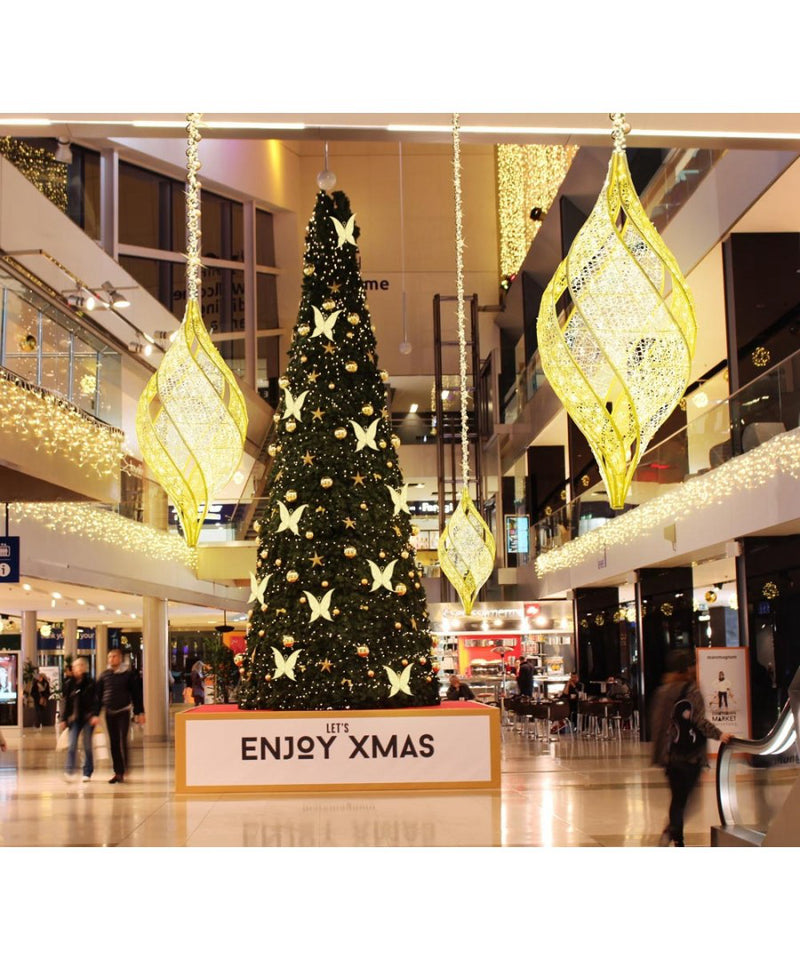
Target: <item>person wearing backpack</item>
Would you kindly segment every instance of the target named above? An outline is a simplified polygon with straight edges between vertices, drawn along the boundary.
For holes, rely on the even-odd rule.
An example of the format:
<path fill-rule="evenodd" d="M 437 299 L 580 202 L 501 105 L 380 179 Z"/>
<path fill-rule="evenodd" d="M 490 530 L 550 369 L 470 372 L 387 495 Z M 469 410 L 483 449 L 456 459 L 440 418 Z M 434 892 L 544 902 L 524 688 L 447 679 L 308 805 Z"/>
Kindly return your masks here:
<path fill-rule="evenodd" d="M 652 708 L 651 725 L 653 741 L 653 763 L 664 767 L 671 791 L 668 825 L 663 832 L 659 842 L 660 846 L 684 846 L 684 820 L 687 804 L 706 762 L 706 742 L 709 737 L 727 743 L 731 738 L 730 734 L 724 733 L 706 718 L 702 695 L 696 681 L 696 665 L 692 650 L 671 650 L 667 656 L 666 671 L 661 685 L 656 691 Z"/>

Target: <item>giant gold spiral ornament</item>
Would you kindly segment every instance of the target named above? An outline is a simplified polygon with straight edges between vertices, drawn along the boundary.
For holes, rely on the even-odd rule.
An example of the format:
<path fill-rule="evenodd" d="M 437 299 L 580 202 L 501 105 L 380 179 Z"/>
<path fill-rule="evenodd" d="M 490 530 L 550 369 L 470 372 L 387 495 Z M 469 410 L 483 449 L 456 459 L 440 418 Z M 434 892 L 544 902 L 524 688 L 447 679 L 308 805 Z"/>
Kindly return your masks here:
<path fill-rule="evenodd" d="M 197 156 L 199 114 L 190 114 L 189 121 L 187 196 L 187 306 L 180 330 L 139 399 L 136 420 L 137 435 L 144 460 L 175 506 L 188 547 L 196 546 L 210 501 L 231 478 L 241 459 L 247 428 L 247 416 L 245 400 L 233 374 L 212 342 L 203 322 L 197 297 L 201 264 L 199 249 L 200 221 L 199 185 L 196 175 L 200 165 Z"/>
<path fill-rule="evenodd" d="M 453 119 L 456 265 L 457 293 L 457 315 L 459 346 L 459 367 L 461 410 L 462 483 L 461 499 L 439 539 L 438 552 L 441 570 L 456 590 L 466 614 L 470 614 L 479 591 L 493 571 L 496 549 L 494 537 L 473 502 L 468 490 L 469 466 L 466 339 L 464 305 L 462 208 L 459 120 L 457 113 Z"/>
<path fill-rule="evenodd" d="M 626 157 L 624 114 L 613 114 L 615 145 L 604 186 L 592 211 L 543 293 L 537 324 L 539 349 L 544 372 L 565 408 L 588 441 L 596 459 L 613 509 L 622 508 L 638 463 L 653 436 L 679 402 L 689 382 L 696 341 L 696 323 L 693 301 L 677 262 L 646 215 L 632 183 Z M 560 301 L 566 293 L 570 300 L 562 314 Z"/>

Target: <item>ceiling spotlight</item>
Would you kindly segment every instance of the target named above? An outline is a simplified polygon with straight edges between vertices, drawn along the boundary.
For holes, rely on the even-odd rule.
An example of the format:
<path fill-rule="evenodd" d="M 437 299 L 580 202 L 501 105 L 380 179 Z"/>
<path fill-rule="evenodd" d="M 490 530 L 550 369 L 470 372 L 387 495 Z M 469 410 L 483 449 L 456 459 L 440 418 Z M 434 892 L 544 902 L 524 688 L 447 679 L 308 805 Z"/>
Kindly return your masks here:
<path fill-rule="evenodd" d="M 144 344 L 143 349 L 143 354 L 148 357 L 152 355 L 153 350 L 153 346 L 149 342 Z"/>
<path fill-rule="evenodd" d="M 85 300 L 81 293 L 79 292 L 67 294 L 66 298 L 67 304 L 75 309 L 83 309 L 85 305 Z"/>
<path fill-rule="evenodd" d="M 121 609 L 118 609 L 115 611 L 117 615 L 122 615 L 122 613 Z"/>
<path fill-rule="evenodd" d="M 57 147 L 55 153 L 55 161 L 68 165 L 72 163 L 73 157 L 70 147 L 70 143 L 69 139 L 59 137 L 57 141 Z"/>
<path fill-rule="evenodd" d="M 59 591 L 55 591 L 51 593 L 52 598 L 57 599 L 62 599 L 62 595 Z"/>
<path fill-rule="evenodd" d="M 419 408 L 417 403 L 413 403 L 410 405 L 409 412 L 411 414 L 416 414 Z"/>
<path fill-rule="evenodd" d="M 78 605 L 84 606 L 86 602 L 85 601 L 85 600 L 79 598 L 76 601 Z"/>
<path fill-rule="evenodd" d="M 103 611 L 106 609 L 105 605 L 103 604 L 99 604 L 98 606 L 98 610 Z"/>
<path fill-rule="evenodd" d="M 144 353 L 144 345 L 140 342 L 130 342 L 128 345 L 129 352 L 136 355 Z"/>
<path fill-rule="evenodd" d="M 109 281 L 105 281 L 102 285 L 103 290 L 107 293 L 111 302 L 111 306 L 115 308 L 124 308 L 130 306 L 130 302 L 127 298 L 117 291 Z"/>
<path fill-rule="evenodd" d="M 32 589 L 31 585 L 27 583 L 23 583 L 23 589 L 27 591 L 31 591 Z"/>

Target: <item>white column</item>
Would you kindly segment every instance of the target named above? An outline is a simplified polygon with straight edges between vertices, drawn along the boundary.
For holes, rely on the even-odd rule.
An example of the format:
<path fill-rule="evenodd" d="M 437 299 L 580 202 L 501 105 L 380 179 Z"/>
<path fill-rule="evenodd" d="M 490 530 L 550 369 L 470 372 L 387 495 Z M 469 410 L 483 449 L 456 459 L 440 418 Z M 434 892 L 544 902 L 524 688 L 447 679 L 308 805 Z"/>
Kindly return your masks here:
<path fill-rule="evenodd" d="M 168 738 L 169 730 L 169 689 L 167 676 L 168 656 L 168 606 L 166 600 L 152 597 L 143 597 L 143 630 L 142 634 L 143 654 L 144 701 L 146 717 L 146 724 L 144 730 L 145 740 L 164 740 Z"/>
<path fill-rule="evenodd" d="M 74 659 L 77 655 L 77 619 L 65 619 L 63 630 L 64 643 L 63 650 L 65 658 L 68 656 Z"/>
<path fill-rule="evenodd" d="M 97 677 L 106 669 L 108 650 L 108 625 L 100 624 L 95 626 L 95 677 Z"/>
<path fill-rule="evenodd" d="M 22 658 L 23 664 L 29 660 L 34 666 L 38 666 L 37 631 L 37 611 L 22 611 L 22 636 L 21 640 L 22 648 Z"/>

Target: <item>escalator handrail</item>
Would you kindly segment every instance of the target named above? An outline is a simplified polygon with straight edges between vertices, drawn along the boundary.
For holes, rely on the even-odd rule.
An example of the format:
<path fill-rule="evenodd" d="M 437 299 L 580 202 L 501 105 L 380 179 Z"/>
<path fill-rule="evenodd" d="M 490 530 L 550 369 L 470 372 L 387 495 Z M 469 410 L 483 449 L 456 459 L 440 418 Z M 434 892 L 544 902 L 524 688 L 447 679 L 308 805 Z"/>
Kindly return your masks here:
<path fill-rule="evenodd" d="M 736 820 L 735 803 L 728 805 L 728 815 L 726 818 L 726 805 L 723 799 L 722 784 L 727 778 L 731 760 L 734 752 L 765 756 L 773 755 L 782 752 L 793 744 L 797 745 L 797 735 L 795 719 L 790 701 L 787 701 L 774 725 L 766 735 L 759 739 L 749 739 L 734 737 L 727 743 L 721 743 L 717 754 L 716 777 L 716 788 L 718 812 L 723 827 Z"/>

